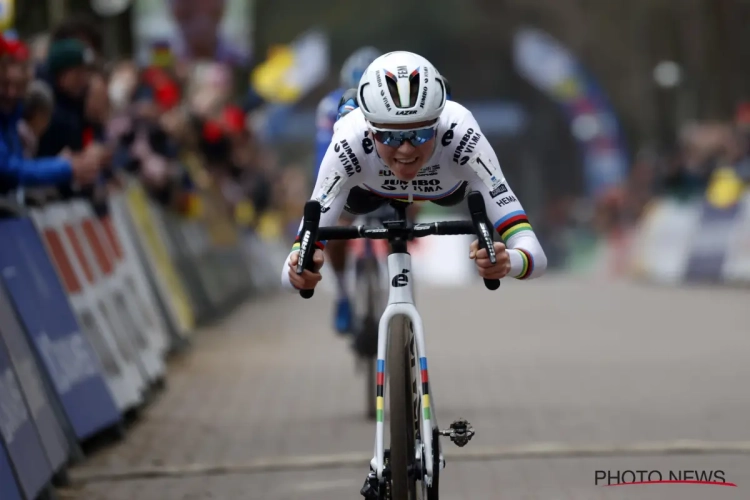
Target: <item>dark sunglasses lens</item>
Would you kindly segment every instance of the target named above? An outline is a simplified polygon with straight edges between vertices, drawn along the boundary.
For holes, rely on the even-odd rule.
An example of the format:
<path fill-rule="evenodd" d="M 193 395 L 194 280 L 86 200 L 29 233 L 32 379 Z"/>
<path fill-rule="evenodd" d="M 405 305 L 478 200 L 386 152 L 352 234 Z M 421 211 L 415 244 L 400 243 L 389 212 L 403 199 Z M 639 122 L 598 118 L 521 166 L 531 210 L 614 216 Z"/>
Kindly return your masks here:
<path fill-rule="evenodd" d="M 411 139 L 411 143 L 416 146 L 423 144 L 435 137 L 435 129 L 424 129 L 418 130 L 413 132 L 415 136 Z"/>
<path fill-rule="evenodd" d="M 375 139 L 384 145 L 396 148 L 400 146 L 404 141 L 408 141 L 415 147 L 419 146 L 434 138 L 436 133 L 435 129 L 422 129 L 414 131 L 376 131 L 374 134 Z"/>

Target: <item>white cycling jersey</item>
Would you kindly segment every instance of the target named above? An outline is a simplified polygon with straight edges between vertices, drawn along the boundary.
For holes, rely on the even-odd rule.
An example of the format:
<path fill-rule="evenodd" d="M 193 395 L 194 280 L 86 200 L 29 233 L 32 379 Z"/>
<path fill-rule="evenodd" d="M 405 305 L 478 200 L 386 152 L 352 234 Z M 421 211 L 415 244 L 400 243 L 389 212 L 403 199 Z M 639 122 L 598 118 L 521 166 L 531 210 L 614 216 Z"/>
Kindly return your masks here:
<path fill-rule="evenodd" d="M 321 203 L 320 227 L 337 225 L 351 188 L 357 186 L 385 198 L 414 202 L 437 200 L 453 194 L 467 184 L 466 194 L 475 189 L 483 194 L 489 217 L 507 247 L 511 264 L 510 276 L 519 279 L 528 279 L 540 276 L 546 268 L 546 257 L 533 231 L 526 214 L 503 174 L 494 150 L 481 132 L 471 112 L 457 102 L 447 101 L 439 120 L 434 153 L 413 181 L 399 181 L 378 156 L 369 128 L 360 108 L 350 112 L 336 123 L 334 135 L 322 162 L 312 197 Z M 288 278 L 288 257 L 282 272 L 282 282 L 285 287 L 294 290 Z M 299 250 L 299 236 L 291 252 Z"/>

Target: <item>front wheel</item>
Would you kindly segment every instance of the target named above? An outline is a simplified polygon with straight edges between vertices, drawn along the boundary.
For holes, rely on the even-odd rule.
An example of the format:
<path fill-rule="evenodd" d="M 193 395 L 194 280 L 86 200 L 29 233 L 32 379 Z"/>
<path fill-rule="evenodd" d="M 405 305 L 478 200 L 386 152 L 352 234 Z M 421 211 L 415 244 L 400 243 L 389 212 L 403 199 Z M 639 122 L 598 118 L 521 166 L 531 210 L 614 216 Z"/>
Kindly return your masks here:
<path fill-rule="evenodd" d="M 389 388 L 390 451 L 391 500 L 413 500 L 417 498 L 416 478 L 412 472 L 415 461 L 415 431 L 413 411 L 414 396 L 412 392 L 412 382 L 408 332 L 408 319 L 401 317 L 393 319 L 390 331 L 386 364 L 388 372 Z"/>
<path fill-rule="evenodd" d="M 419 386 L 421 379 L 417 364 L 414 339 L 410 321 L 402 316 L 393 320 L 389 337 L 388 356 L 387 362 L 389 382 L 390 434 L 390 464 L 392 500 L 438 500 L 440 464 L 439 455 L 439 432 L 434 428 L 432 435 L 433 456 L 417 461 L 417 445 L 421 442 L 422 416 L 423 418 Z M 422 479 L 421 475 L 427 460 L 432 460 L 433 464 L 432 484 L 428 486 Z"/>

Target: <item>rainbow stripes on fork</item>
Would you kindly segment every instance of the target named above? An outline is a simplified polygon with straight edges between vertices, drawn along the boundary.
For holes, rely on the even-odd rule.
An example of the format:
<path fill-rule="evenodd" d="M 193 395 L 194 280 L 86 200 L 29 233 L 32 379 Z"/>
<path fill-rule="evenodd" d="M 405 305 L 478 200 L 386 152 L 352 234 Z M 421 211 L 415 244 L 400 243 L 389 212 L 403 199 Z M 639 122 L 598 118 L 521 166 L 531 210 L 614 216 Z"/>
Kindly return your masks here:
<path fill-rule="evenodd" d="M 376 390 L 376 422 L 384 422 L 384 397 L 385 361 L 381 359 L 377 359 Z M 423 357 L 419 359 L 422 390 L 422 398 L 423 420 L 431 420 L 429 388 L 429 380 L 426 357 Z"/>

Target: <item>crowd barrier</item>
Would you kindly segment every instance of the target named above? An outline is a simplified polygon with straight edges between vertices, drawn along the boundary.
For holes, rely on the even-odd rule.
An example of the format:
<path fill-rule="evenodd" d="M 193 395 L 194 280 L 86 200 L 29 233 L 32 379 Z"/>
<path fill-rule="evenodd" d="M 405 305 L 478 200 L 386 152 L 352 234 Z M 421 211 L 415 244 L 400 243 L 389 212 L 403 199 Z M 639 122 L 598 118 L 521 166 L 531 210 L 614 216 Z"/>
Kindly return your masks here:
<path fill-rule="evenodd" d="M 83 458 L 82 445 L 91 438 L 113 429 L 120 436 L 125 432 L 122 422 L 149 401 L 151 392 L 161 387 L 166 376 L 168 355 L 188 345 L 196 325 L 222 315 L 253 291 L 253 263 L 247 257 L 259 253 L 242 245 L 248 241 L 204 194 L 200 203 L 211 208 L 193 220 L 168 211 L 151 201 L 137 181 L 131 181 L 123 192 L 110 197 L 108 216 L 98 216 L 86 200 L 74 200 L 27 208 L 6 199 L 0 203 L 0 353 L 0 499 L 35 499 L 47 492 L 54 478 L 60 478 L 69 464 Z"/>
<path fill-rule="evenodd" d="M 664 198 L 653 202 L 633 235 L 630 245 L 630 257 L 631 269 L 636 277 L 663 284 L 704 283 L 750 286 L 750 194 L 745 194 L 735 203 L 717 206 L 702 198 L 684 200 Z"/>

